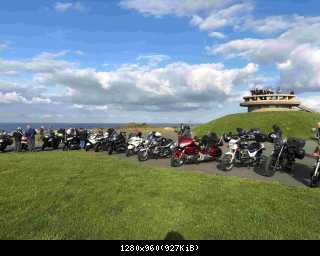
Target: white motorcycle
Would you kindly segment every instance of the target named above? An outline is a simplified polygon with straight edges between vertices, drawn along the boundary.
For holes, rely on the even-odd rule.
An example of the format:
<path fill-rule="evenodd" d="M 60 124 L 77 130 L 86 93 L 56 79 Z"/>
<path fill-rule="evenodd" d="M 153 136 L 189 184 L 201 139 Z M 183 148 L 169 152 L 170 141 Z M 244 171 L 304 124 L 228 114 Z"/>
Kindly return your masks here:
<path fill-rule="evenodd" d="M 94 134 L 90 135 L 87 141 L 86 145 L 85 150 L 88 151 L 92 149 L 94 149 L 98 142 L 99 142 L 108 138 L 109 136 L 109 134 L 107 133 L 102 134 L 104 135 Z"/>
<path fill-rule="evenodd" d="M 225 153 L 220 164 L 220 168 L 224 171 L 231 171 L 236 164 L 243 166 L 250 166 L 248 167 L 254 166 L 258 168 L 262 167 L 266 161 L 266 157 L 262 155 L 265 148 L 264 144 L 260 141 L 256 139 L 256 142 L 250 143 L 239 138 L 238 137 L 228 138 L 225 137 L 225 142 L 229 144 L 229 152 Z"/>
<path fill-rule="evenodd" d="M 128 141 L 127 149 L 126 153 L 127 157 L 129 157 L 133 155 L 137 154 L 143 145 L 144 139 L 138 136 L 132 136 Z"/>

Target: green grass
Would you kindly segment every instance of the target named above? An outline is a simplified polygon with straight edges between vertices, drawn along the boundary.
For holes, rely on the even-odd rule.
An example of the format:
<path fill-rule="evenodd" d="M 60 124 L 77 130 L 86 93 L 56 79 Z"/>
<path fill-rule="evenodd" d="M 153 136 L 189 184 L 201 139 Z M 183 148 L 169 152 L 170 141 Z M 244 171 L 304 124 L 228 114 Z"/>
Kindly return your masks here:
<path fill-rule="evenodd" d="M 320 122 L 320 113 L 309 113 L 300 111 L 298 112 L 275 112 L 243 113 L 231 115 L 226 116 L 213 121 L 207 124 L 201 125 L 195 128 L 194 131 L 198 136 L 203 135 L 209 132 L 215 132 L 219 134 L 222 134 L 226 132 L 235 132 L 236 128 L 250 129 L 253 128 L 260 128 L 263 132 L 267 133 L 271 132 L 273 124 L 276 124 L 282 128 L 285 136 L 292 136 L 307 139 L 313 138 L 313 133 L 311 129 L 315 127 L 316 123 Z"/>
<path fill-rule="evenodd" d="M 51 153 L 19 154 L 0 154 L 0 239 L 164 239 L 169 232 L 177 232 L 186 239 L 320 239 L 320 203 L 320 191 L 283 186 L 276 183 L 265 183 L 236 178 L 216 177 L 198 173 L 183 172 L 171 169 L 144 167 L 134 162 L 98 154 L 79 152 L 49 152 Z"/>

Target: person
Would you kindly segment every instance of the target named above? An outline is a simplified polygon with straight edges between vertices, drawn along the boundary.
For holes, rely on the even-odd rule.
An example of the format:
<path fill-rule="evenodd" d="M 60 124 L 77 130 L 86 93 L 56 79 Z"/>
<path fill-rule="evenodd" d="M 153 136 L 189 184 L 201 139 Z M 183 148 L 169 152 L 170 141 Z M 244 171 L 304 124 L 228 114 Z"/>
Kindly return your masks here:
<path fill-rule="evenodd" d="M 13 134 L 13 136 L 15 140 L 15 152 L 20 152 L 21 150 L 21 141 L 23 134 L 23 132 L 21 128 L 19 126 Z"/>
<path fill-rule="evenodd" d="M 85 149 L 85 147 L 88 137 L 88 133 L 86 129 L 81 128 L 79 131 L 79 133 L 80 145 L 81 149 Z"/>
<path fill-rule="evenodd" d="M 45 131 L 45 127 L 43 126 L 41 126 L 39 130 L 40 140 L 42 141 L 45 135 L 44 136 Z"/>
<path fill-rule="evenodd" d="M 192 135 L 190 126 L 186 125 L 182 134 L 182 137 L 191 138 L 192 138 Z"/>
<path fill-rule="evenodd" d="M 29 125 L 27 125 L 27 129 L 25 133 L 25 135 L 27 138 L 29 151 L 32 152 L 36 151 L 35 150 L 35 137 L 36 133 L 35 129 L 34 129 Z"/>
<path fill-rule="evenodd" d="M 109 155 L 113 155 L 112 154 L 114 150 L 115 144 L 115 142 L 117 138 L 117 133 L 115 129 L 111 128 L 108 129 L 109 140 L 110 146 L 109 151 Z"/>

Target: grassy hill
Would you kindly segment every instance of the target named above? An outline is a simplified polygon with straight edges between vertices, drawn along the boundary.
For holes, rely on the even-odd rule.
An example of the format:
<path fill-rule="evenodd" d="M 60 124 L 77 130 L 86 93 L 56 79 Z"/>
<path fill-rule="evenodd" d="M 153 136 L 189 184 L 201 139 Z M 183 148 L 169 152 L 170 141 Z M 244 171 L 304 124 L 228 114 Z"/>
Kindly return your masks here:
<path fill-rule="evenodd" d="M 231 132 L 235 132 L 236 128 L 250 129 L 253 128 L 260 128 L 264 132 L 270 132 L 274 124 L 276 124 L 282 128 L 286 136 L 291 136 L 300 137 L 305 139 L 309 139 L 313 137 L 312 128 L 314 128 L 317 122 L 320 122 L 320 113 L 309 113 L 300 111 L 298 112 L 270 112 L 248 113 L 243 113 L 231 115 L 226 116 L 213 121 L 207 124 L 201 125 L 195 128 L 194 130 L 197 135 L 203 135 L 211 131 L 220 134 L 231 131 Z"/>
<path fill-rule="evenodd" d="M 78 152 L 47 152 L 30 154 L 0 154 L 0 216 L 0 239 L 165 239 L 168 235 L 188 239 L 320 239 L 319 227 L 320 223 L 319 213 L 320 209 L 319 199 L 320 191 L 286 186 L 275 183 L 265 183 L 236 178 L 218 177 L 197 173 L 186 173 L 181 171 L 143 166 L 131 161 L 122 160 L 102 154 Z"/>

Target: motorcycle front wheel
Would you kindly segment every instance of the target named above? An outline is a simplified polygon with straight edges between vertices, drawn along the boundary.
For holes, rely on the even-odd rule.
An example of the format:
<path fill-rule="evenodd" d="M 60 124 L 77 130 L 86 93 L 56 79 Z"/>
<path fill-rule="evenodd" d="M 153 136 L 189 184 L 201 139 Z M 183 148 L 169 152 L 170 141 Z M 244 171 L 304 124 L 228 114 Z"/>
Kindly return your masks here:
<path fill-rule="evenodd" d="M 319 187 L 320 183 L 320 177 L 318 176 L 312 175 L 310 185 L 311 188 L 315 188 Z"/>
<path fill-rule="evenodd" d="M 275 161 L 272 156 L 270 157 L 266 160 L 264 165 L 263 172 L 261 174 L 262 176 L 269 177 L 273 177 L 275 174 L 277 169 L 275 165 L 274 164 Z"/>
<path fill-rule="evenodd" d="M 220 164 L 221 171 L 222 170 L 226 172 L 231 171 L 233 169 L 234 165 L 233 161 L 232 160 L 232 156 L 230 155 L 225 155 L 225 157 L 224 155 Z"/>
<path fill-rule="evenodd" d="M 175 168 L 183 166 L 185 161 L 183 160 L 185 159 L 181 158 L 172 157 L 171 160 L 171 167 L 175 167 Z"/>
<path fill-rule="evenodd" d="M 130 149 L 127 149 L 126 154 L 127 157 L 130 157 L 134 155 L 134 150 Z"/>
<path fill-rule="evenodd" d="M 146 151 L 142 151 L 138 152 L 138 160 L 142 162 L 145 161 L 147 161 L 149 157 L 148 154 L 148 152 Z"/>
<path fill-rule="evenodd" d="M 104 149 L 103 148 L 102 144 L 97 144 L 95 147 L 95 152 L 100 152 Z"/>

